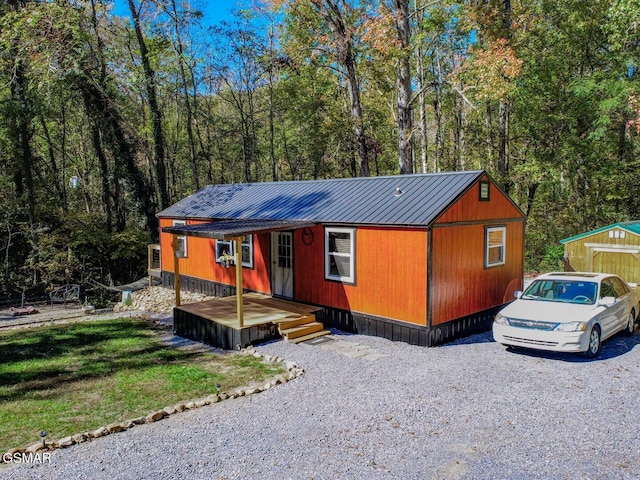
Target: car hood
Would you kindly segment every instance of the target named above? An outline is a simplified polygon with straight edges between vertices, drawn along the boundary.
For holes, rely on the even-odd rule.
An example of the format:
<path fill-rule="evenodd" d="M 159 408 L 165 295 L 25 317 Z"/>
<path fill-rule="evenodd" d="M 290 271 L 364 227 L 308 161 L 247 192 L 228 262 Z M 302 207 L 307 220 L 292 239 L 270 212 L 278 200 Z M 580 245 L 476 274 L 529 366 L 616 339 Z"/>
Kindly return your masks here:
<path fill-rule="evenodd" d="M 602 311 L 604 307 L 596 305 L 585 305 L 539 300 L 530 300 L 518 299 L 499 312 L 504 316 L 519 319 L 558 323 L 563 323 L 575 321 L 588 321 L 593 317 Z"/>

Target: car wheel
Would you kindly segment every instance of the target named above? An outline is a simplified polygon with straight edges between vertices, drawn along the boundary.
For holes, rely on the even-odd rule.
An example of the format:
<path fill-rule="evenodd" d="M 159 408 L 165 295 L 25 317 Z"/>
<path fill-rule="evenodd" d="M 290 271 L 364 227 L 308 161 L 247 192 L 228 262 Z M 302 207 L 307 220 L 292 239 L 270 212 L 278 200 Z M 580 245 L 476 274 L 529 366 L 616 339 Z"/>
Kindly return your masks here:
<path fill-rule="evenodd" d="M 633 335 L 635 327 L 635 311 L 632 309 L 627 318 L 627 324 L 624 332 L 625 332 L 626 335 L 631 336 Z"/>
<path fill-rule="evenodd" d="M 598 356 L 601 348 L 601 334 L 600 329 L 598 325 L 594 325 L 591 330 L 589 335 L 589 339 L 588 348 L 586 352 L 586 356 L 590 358 L 594 358 Z"/>

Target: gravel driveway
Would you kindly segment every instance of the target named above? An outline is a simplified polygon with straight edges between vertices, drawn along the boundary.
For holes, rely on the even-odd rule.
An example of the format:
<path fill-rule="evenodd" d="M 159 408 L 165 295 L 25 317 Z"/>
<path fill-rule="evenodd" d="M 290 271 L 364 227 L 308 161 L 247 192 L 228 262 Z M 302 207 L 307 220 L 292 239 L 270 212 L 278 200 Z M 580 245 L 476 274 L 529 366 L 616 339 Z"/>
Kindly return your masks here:
<path fill-rule="evenodd" d="M 219 479 L 356 479 L 374 478 L 427 479 L 640 479 L 640 334 L 628 337 L 617 336 L 604 343 L 601 357 L 594 361 L 571 355 L 510 351 L 492 341 L 489 332 L 436 348 L 422 348 L 368 336 L 344 335 L 333 341 L 352 341 L 381 355 L 355 358 L 327 348 L 331 342 L 314 346 L 275 342 L 256 348 L 263 353 L 281 356 L 305 368 L 305 375 L 265 392 L 185 412 L 153 424 L 145 425 L 52 453 L 50 464 L 0 467 L 0 478 Z"/>

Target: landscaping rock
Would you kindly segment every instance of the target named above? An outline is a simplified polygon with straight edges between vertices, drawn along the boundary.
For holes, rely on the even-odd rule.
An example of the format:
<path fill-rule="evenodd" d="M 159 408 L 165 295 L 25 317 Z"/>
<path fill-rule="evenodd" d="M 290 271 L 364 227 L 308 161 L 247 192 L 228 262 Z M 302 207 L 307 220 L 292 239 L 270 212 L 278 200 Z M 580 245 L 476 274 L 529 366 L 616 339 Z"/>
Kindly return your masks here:
<path fill-rule="evenodd" d="M 16 453 L 21 453 L 19 454 L 26 453 L 26 448 L 19 447 L 21 448 L 13 448 L 9 450 L 6 452 L 7 456 L 12 456 Z"/>
<path fill-rule="evenodd" d="M 38 443 L 31 445 L 30 446 L 26 448 L 26 453 L 35 453 L 47 449 L 47 447 L 43 445 L 43 442 L 38 442 Z"/>
<path fill-rule="evenodd" d="M 138 425 L 146 423 L 146 417 L 142 416 L 131 420 L 131 421 L 134 425 Z"/>
<path fill-rule="evenodd" d="M 74 443 L 83 443 L 87 441 L 89 437 L 88 436 L 86 433 L 80 433 L 72 436 Z"/>
<path fill-rule="evenodd" d="M 108 432 L 107 428 L 103 427 L 101 427 L 91 432 L 90 432 L 89 436 L 92 438 L 99 438 L 106 435 Z"/>
<path fill-rule="evenodd" d="M 165 411 L 164 410 L 161 410 L 151 413 L 146 416 L 146 423 L 152 423 L 162 419 L 166 417 L 167 415 Z"/>
<path fill-rule="evenodd" d="M 74 440 L 73 440 L 72 436 L 68 436 L 63 438 L 58 441 L 58 447 L 62 448 L 66 448 L 71 446 L 75 444 Z"/>
<path fill-rule="evenodd" d="M 116 423 L 112 423 L 106 427 L 108 433 L 117 433 L 125 430 L 127 429 L 122 426 L 122 424 Z"/>
<path fill-rule="evenodd" d="M 169 289 L 159 286 L 154 286 L 132 292 L 130 304 L 125 306 L 121 303 L 116 304 L 113 309 L 114 312 L 131 311 L 144 311 L 156 313 L 164 313 L 168 314 L 172 313 L 175 306 L 175 290 Z M 214 297 L 192 292 L 185 291 L 181 291 L 181 301 L 184 303 L 193 303 L 213 299 Z"/>
<path fill-rule="evenodd" d="M 173 407 L 169 406 L 168 406 L 163 409 L 166 413 L 168 415 L 172 415 L 177 412 L 177 409 Z"/>
<path fill-rule="evenodd" d="M 121 423 L 120 424 L 123 430 L 127 430 L 133 427 L 134 425 L 134 423 L 130 420 L 128 420 Z"/>

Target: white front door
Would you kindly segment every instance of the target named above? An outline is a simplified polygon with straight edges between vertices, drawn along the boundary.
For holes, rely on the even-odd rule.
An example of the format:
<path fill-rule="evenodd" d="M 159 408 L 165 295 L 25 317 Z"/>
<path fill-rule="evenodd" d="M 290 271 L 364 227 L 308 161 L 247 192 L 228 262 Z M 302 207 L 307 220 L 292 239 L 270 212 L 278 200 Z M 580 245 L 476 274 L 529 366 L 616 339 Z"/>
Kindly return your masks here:
<path fill-rule="evenodd" d="M 274 232 L 272 235 L 272 285 L 273 295 L 289 298 L 293 298 L 293 235 L 289 232 Z"/>

